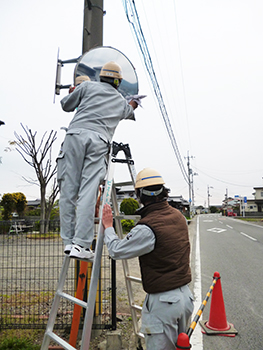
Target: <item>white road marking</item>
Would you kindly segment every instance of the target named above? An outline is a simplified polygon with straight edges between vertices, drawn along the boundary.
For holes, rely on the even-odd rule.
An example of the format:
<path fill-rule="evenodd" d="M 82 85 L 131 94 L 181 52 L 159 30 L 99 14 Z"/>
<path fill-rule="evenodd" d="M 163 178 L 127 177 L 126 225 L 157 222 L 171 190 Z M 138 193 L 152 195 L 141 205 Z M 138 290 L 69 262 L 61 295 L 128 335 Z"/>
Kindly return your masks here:
<path fill-rule="evenodd" d="M 229 217 L 228 216 L 228 220 L 233 220 L 240 223 L 253 226 L 257 227 L 261 229 L 263 229 L 263 226 L 261 225 L 254 224 L 250 222 L 247 222 L 243 220 L 236 219 Z"/>
<path fill-rule="evenodd" d="M 258 240 L 242 232 L 239 233 L 246 237 L 254 241 L 256 241 Z"/>
<path fill-rule="evenodd" d="M 225 225 L 231 229 L 233 229 L 233 227 L 229 225 Z"/>
<path fill-rule="evenodd" d="M 193 320 L 201 305 L 202 301 L 201 275 L 201 268 L 200 249 L 199 228 L 199 215 L 197 218 L 196 240 L 195 269 L 194 295 L 195 299 L 194 304 L 194 309 L 192 317 L 192 321 Z M 201 330 L 201 327 L 198 322 L 194 330 L 190 339 L 190 343 L 191 343 L 193 349 L 198 350 L 203 350 L 203 338 Z M 199 320 L 201 320 L 202 316 L 202 314 L 200 318 Z"/>
<path fill-rule="evenodd" d="M 218 233 L 220 233 L 226 231 L 226 229 L 218 228 L 214 227 L 216 228 L 207 229 L 207 231 Z"/>

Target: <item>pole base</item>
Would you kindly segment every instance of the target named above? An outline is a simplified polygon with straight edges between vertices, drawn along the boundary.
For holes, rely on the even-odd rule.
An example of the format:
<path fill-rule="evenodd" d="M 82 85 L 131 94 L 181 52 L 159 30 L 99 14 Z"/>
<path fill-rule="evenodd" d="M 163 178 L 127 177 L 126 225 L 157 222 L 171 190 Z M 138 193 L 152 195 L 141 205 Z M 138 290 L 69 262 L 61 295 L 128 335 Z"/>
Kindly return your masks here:
<path fill-rule="evenodd" d="M 239 333 L 238 332 L 234 327 L 233 324 L 229 323 L 228 322 L 229 326 L 230 326 L 228 330 L 223 330 L 223 331 L 219 329 L 217 330 L 211 329 L 205 325 L 209 322 L 207 321 L 199 321 L 200 324 L 202 328 L 201 332 L 204 334 L 211 335 L 217 335 L 222 336 L 235 337 L 235 335 Z"/>

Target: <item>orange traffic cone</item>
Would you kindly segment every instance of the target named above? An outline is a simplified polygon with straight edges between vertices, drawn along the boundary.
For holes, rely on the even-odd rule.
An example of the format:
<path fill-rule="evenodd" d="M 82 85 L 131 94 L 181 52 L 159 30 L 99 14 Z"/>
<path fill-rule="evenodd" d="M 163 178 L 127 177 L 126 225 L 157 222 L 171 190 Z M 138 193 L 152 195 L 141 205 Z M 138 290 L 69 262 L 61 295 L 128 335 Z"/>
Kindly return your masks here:
<path fill-rule="evenodd" d="M 185 333 L 180 333 L 178 336 L 176 346 L 176 350 L 186 349 L 190 349 L 191 347 L 189 340 L 189 338 L 187 334 Z"/>
<path fill-rule="evenodd" d="M 210 311 L 209 320 L 207 321 L 200 321 L 200 325 L 202 326 L 202 333 L 205 333 L 209 335 L 218 335 L 234 337 L 238 333 L 236 329 L 234 329 L 233 325 L 227 322 L 225 309 L 222 290 L 220 276 L 219 272 L 215 272 L 213 278 L 217 278 L 217 281 L 213 290 L 212 295 Z"/>

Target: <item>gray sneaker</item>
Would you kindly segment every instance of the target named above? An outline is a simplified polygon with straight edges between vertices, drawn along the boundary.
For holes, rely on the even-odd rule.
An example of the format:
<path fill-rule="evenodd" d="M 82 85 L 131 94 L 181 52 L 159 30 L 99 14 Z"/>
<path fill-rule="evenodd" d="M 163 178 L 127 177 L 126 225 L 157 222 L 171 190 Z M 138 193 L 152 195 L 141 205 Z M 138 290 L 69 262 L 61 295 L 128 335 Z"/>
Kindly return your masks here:
<path fill-rule="evenodd" d="M 71 251 L 69 255 L 70 258 L 74 258 L 76 259 L 88 261 L 93 262 L 95 254 L 94 255 L 93 251 L 88 248 L 86 248 L 86 249 L 78 245 L 74 244 L 72 247 Z"/>

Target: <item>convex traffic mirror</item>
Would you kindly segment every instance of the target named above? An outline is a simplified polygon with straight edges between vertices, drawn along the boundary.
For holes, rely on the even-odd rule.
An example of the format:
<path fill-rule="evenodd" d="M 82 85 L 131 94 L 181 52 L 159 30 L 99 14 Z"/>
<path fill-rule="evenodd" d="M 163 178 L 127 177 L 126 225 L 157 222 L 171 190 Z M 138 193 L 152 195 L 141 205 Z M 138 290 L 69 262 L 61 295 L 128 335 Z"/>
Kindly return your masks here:
<path fill-rule="evenodd" d="M 138 94 L 138 81 L 136 72 L 134 67 L 128 58 L 122 53 L 118 50 L 111 47 L 97 47 L 87 52 L 80 57 L 74 71 L 74 85 L 77 76 L 87 75 L 93 81 L 101 81 L 99 76 L 102 66 L 109 61 L 113 61 L 117 63 L 121 66 L 123 78 L 118 90 L 121 94 L 125 97 L 129 95 L 134 95 Z"/>

